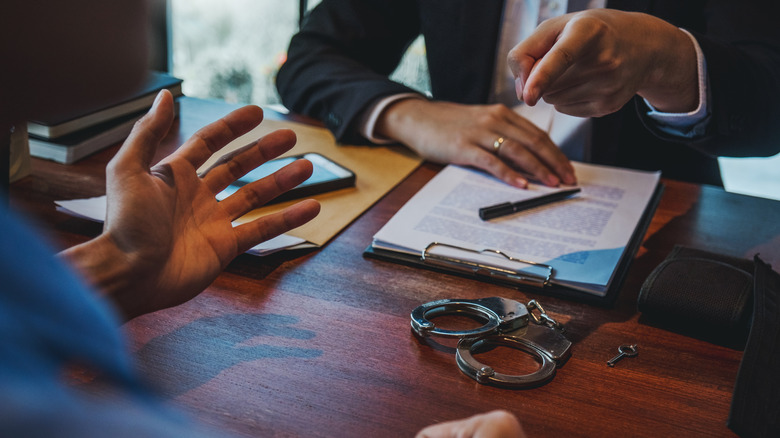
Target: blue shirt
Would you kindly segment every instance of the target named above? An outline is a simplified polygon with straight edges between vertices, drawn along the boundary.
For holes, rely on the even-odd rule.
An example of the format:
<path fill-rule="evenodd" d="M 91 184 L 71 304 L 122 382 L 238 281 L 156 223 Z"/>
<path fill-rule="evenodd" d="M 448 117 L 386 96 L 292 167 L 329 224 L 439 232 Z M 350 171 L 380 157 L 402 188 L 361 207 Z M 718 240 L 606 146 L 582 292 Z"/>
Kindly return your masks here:
<path fill-rule="evenodd" d="M 0 199 L 0 229 L 2 233 L 0 248 L 0 408 L 0 436 L 33 437 L 37 436 L 122 437 L 155 436 L 162 437 L 205 436 L 193 421 L 161 402 L 144 386 L 134 370 L 132 361 L 119 331 L 119 322 L 106 302 L 99 299 L 67 266 L 54 256 L 54 252 L 15 215 L 6 208 L 6 199 Z M 112 391 L 101 391 L 101 395 L 91 394 L 75 385 L 63 381 L 63 367 L 75 363 L 91 367 L 107 382 Z"/>

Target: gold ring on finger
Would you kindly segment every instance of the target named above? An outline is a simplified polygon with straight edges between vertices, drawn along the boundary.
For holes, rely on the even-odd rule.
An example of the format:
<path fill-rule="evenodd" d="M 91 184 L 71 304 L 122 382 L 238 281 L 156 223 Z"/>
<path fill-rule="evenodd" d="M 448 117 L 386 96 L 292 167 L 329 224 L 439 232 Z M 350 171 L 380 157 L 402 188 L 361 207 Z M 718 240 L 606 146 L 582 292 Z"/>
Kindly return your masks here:
<path fill-rule="evenodd" d="M 493 151 L 495 155 L 498 155 L 501 147 L 505 140 L 503 137 L 499 137 L 494 141 L 493 146 Z"/>

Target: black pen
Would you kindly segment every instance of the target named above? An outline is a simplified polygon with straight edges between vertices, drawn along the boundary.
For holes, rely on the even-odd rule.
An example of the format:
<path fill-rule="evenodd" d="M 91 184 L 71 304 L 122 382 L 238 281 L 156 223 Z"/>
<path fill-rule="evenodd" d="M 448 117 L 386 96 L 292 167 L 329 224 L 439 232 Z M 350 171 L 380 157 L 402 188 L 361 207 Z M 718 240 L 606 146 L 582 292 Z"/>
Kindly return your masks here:
<path fill-rule="evenodd" d="M 538 197 L 513 203 L 508 202 L 486 207 L 480 208 L 479 213 L 480 218 L 484 221 L 512 214 L 520 211 L 565 199 L 579 192 L 580 188 L 571 189 L 555 192 Z"/>

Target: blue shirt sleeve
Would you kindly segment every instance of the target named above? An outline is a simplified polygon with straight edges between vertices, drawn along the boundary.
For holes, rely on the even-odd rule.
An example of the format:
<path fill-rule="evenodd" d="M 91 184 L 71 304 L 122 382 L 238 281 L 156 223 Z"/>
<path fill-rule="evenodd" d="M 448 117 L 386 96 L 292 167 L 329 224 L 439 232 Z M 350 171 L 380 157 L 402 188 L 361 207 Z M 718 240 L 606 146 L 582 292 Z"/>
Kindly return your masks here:
<path fill-rule="evenodd" d="M 0 199 L 0 229 L 3 233 L 0 248 L 0 407 L 0 436 L 46 437 L 50 436 L 111 437 L 150 436 L 161 437 L 202 436 L 206 434 L 196 422 L 164 404 L 142 384 L 137 376 L 119 330 L 119 324 L 108 304 L 100 300 L 54 253 L 22 220 L 7 209 L 5 199 Z M 63 380 L 65 366 L 74 363 L 90 367 L 110 388 L 109 392 L 102 386 L 99 396 Z"/>

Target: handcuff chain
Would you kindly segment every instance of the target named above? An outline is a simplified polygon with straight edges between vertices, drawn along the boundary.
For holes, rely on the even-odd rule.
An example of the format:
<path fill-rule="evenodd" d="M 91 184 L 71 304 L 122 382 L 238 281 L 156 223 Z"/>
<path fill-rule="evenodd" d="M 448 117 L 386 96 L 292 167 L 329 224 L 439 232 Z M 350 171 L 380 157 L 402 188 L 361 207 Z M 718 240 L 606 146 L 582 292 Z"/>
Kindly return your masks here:
<path fill-rule="evenodd" d="M 565 331 L 564 325 L 556 321 L 550 316 L 546 312 L 540 303 L 533 299 L 528 302 L 526 306 L 529 314 L 535 324 L 542 325 L 546 326 L 553 329 L 556 329 L 562 332 Z M 539 310 L 539 315 L 535 314 L 533 309 Z"/>

